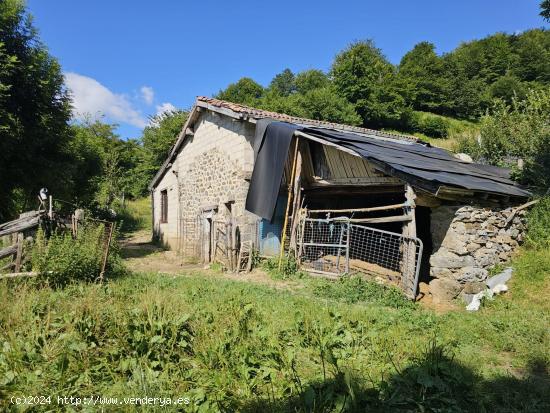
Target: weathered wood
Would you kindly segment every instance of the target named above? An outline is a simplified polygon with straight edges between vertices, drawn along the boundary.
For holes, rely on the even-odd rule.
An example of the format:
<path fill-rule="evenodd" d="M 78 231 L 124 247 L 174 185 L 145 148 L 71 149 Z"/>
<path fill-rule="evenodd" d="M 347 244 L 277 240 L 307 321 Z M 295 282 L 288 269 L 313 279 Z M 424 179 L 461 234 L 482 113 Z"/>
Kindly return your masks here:
<path fill-rule="evenodd" d="M 288 185 L 287 205 L 286 207 L 281 239 L 279 259 L 278 266 L 278 270 L 281 270 L 283 255 L 284 257 L 284 245 L 286 237 L 286 230 L 288 223 L 288 215 L 292 200 L 294 180 L 295 178 L 297 158 L 299 152 L 298 147 L 299 143 L 299 139 L 295 138 L 296 140 L 293 158 L 292 171 Z"/>
<path fill-rule="evenodd" d="M 308 213 L 312 214 L 317 213 L 343 213 L 364 212 L 383 211 L 387 210 L 400 209 L 408 205 L 405 203 L 399 203 L 401 204 L 396 204 L 380 206 L 376 207 L 361 208 L 347 209 L 328 209 L 308 210 Z"/>
<path fill-rule="evenodd" d="M 14 271 L 17 273 L 20 272 L 21 268 L 22 258 L 23 253 L 24 237 L 23 233 L 18 233 L 17 240 L 17 251 L 15 261 Z"/>
<path fill-rule="evenodd" d="M 10 223 L 3 224 L 4 226 L 0 231 L 0 236 L 3 236 L 20 232 L 36 227 L 39 223 L 39 217 L 33 217 L 31 218 L 26 218 L 22 220 L 15 220 L 19 222 L 12 225 L 7 226 L 5 225 Z M 16 221 L 12 221 L 13 224 Z"/>
<path fill-rule="evenodd" d="M 0 275 L 0 279 L 5 279 L 23 277 L 34 277 L 39 275 L 39 273 L 37 272 L 13 272 L 15 273 L 3 274 Z"/>
<path fill-rule="evenodd" d="M 539 202 L 539 200 L 538 199 L 526 203 L 514 209 L 512 213 L 510 215 L 505 222 L 505 227 L 512 221 L 517 213 L 518 212 L 531 206 Z"/>
<path fill-rule="evenodd" d="M 108 256 L 113 232 L 114 224 L 115 223 L 111 223 L 110 226 L 106 243 L 103 259 L 101 270 L 99 276 L 100 283 L 102 281 L 103 281 L 105 271 L 107 263 Z"/>
<path fill-rule="evenodd" d="M 404 242 L 403 248 L 402 269 L 402 287 L 406 295 L 412 298 L 414 298 L 416 294 L 415 287 L 416 265 L 416 242 L 411 238 L 416 238 L 415 203 L 416 195 L 411 185 L 407 184 L 405 188 L 405 196 L 408 206 L 405 213 L 410 219 L 403 224 L 402 235 L 407 238 Z M 422 257 L 418 257 L 419 261 Z"/>
<path fill-rule="evenodd" d="M 17 253 L 17 245 L 12 245 L 0 250 L 0 259 L 13 255 Z"/>
<path fill-rule="evenodd" d="M 403 222 L 407 222 L 412 220 L 411 215 L 400 215 L 398 216 L 379 217 L 375 218 L 357 218 L 339 217 L 335 217 L 334 220 L 339 220 L 348 221 L 354 223 L 369 223 L 373 224 L 378 223 Z"/>
<path fill-rule="evenodd" d="M 293 186 L 293 198 L 292 216 L 291 225 L 289 250 L 296 252 L 297 246 L 296 234 L 298 215 L 301 199 L 301 185 L 302 163 L 303 165 L 302 159 L 301 150 L 298 150 L 296 165 L 295 178 Z M 284 244 L 280 246 L 284 249 Z"/>

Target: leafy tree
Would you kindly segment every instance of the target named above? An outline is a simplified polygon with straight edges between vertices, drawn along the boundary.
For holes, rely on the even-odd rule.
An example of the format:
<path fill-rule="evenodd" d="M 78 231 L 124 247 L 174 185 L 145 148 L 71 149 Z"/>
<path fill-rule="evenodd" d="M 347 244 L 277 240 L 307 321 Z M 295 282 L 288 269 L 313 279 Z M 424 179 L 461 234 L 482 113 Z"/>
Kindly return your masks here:
<path fill-rule="evenodd" d="M 426 42 L 421 42 L 414 47 L 411 51 L 405 54 L 400 63 L 398 68 L 399 78 L 409 84 L 410 90 L 408 103 L 412 104 L 414 109 L 422 111 L 431 111 L 439 114 L 445 106 L 445 100 L 447 93 L 448 85 L 445 81 L 444 74 L 444 67 L 442 59 L 435 52 L 435 47 L 432 43 Z"/>
<path fill-rule="evenodd" d="M 69 97 L 64 86 L 64 80 L 59 64 L 49 53 L 38 37 L 23 2 L 19 0 L 2 0 L 0 4 L 0 191 L 3 200 L 0 204 L 0 222 L 13 216 L 16 210 L 35 206 L 34 199 L 40 187 L 45 186 L 58 196 L 66 195 L 72 188 L 71 177 L 64 172 L 73 159 L 69 151 L 71 133 L 68 123 L 71 111 Z"/>
<path fill-rule="evenodd" d="M 337 91 L 340 95 L 355 105 L 355 109 L 362 119 L 364 125 L 372 127 L 386 126 L 400 119 L 405 107 L 405 101 L 396 83 L 394 67 L 387 60 L 371 40 L 354 43 L 337 55 L 331 69 L 331 75 Z"/>
<path fill-rule="evenodd" d="M 490 87 L 490 93 L 493 98 L 497 98 L 501 99 L 507 103 L 511 103 L 513 98 L 516 97 L 520 99 L 524 99 L 526 95 L 527 91 L 526 85 L 522 82 L 515 76 L 509 74 L 501 77 L 493 83 Z"/>
<path fill-rule="evenodd" d="M 540 16 L 541 16 L 548 22 L 550 22 L 550 0 L 542 0 L 540 4 L 541 11 L 540 12 Z"/>
<path fill-rule="evenodd" d="M 252 79 L 247 77 L 243 77 L 237 82 L 229 85 L 226 89 L 219 92 L 216 97 L 220 99 L 236 103 L 252 106 L 256 106 L 258 103 L 264 92 L 264 88 Z"/>
<path fill-rule="evenodd" d="M 273 78 L 270 84 L 269 88 L 282 96 L 287 96 L 296 91 L 295 76 L 291 70 L 287 68 Z"/>
<path fill-rule="evenodd" d="M 329 86 L 330 82 L 329 78 L 323 71 L 314 69 L 310 69 L 297 74 L 295 80 L 296 89 L 298 93 L 304 94 L 315 89 L 323 88 Z"/>
<path fill-rule="evenodd" d="M 482 118 L 479 144 L 472 142 L 464 142 L 464 146 L 478 159 L 484 159 L 493 165 L 516 166 L 516 159 L 521 158 L 524 162 L 523 168 L 515 170 L 515 177 L 521 182 L 531 186 L 542 193 L 547 193 L 550 189 L 550 88 L 538 91 L 530 90 L 523 101 L 514 96 L 509 106 L 502 100 L 496 100 L 489 113 Z"/>
<path fill-rule="evenodd" d="M 142 147 L 140 163 L 134 172 L 136 173 L 139 178 L 136 182 L 134 189 L 136 196 L 146 194 L 148 185 L 153 177 L 167 157 L 172 147 L 175 143 L 188 117 L 188 112 L 179 110 L 158 115 L 152 118 L 148 126 L 144 128 L 140 141 Z"/>
<path fill-rule="evenodd" d="M 516 65 L 512 67 L 511 72 L 522 81 L 548 83 L 550 82 L 550 31 L 542 29 L 535 29 L 524 32 L 517 36 L 511 36 L 510 41 L 517 58 Z"/>

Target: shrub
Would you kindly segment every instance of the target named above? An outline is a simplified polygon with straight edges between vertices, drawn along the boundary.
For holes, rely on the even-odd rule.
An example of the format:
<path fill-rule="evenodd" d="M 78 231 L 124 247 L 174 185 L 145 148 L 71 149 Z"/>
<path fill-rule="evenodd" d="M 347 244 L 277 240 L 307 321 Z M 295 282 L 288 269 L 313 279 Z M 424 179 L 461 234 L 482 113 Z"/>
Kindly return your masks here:
<path fill-rule="evenodd" d="M 418 126 L 418 131 L 427 135 L 431 137 L 438 138 L 446 138 L 448 135 L 448 131 L 450 127 L 450 122 L 443 118 L 434 116 L 430 116 L 422 119 Z"/>
<path fill-rule="evenodd" d="M 279 269 L 279 258 L 277 257 L 271 258 L 265 261 L 262 266 L 265 271 L 269 273 L 272 278 L 277 279 L 301 278 L 303 274 L 299 269 L 298 263 L 293 256 L 288 257 L 283 257 L 280 270 Z"/>
<path fill-rule="evenodd" d="M 32 267 L 36 271 L 50 283 L 59 286 L 64 285 L 74 280 L 93 281 L 99 277 L 103 261 L 105 229 L 104 225 L 86 224 L 79 229 L 77 238 L 73 238 L 71 234 L 56 232 L 47 240 L 43 231 L 39 230 L 36 238 L 36 242 L 32 252 Z M 116 235 L 114 233 L 107 263 L 105 275 L 113 275 L 122 271 L 122 266 L 116 241 Z"/>
<path fill-rule="evenodd" d="M 541 249 L 550 248 L 550 196 L 547 196 L 540 199 L 539 201 L 528 214 L 528 221 L 527 244 L 532 247 Z"/>

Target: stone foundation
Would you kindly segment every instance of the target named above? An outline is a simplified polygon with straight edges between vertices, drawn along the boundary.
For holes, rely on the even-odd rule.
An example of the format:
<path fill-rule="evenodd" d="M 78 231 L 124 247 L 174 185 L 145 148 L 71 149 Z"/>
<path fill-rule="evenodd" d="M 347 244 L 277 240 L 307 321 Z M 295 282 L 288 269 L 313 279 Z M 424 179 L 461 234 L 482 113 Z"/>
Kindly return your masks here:
<path fill-rule="evenodd" d="M 439 288 L 443 283 L 447 290 L 460 291 L 462 285 L 472 282 L 484 281 L 488 276 L 488 270 L 498 264 L 508 262 L 524 238 L 525 224 L 525 210 L 519 211 L 507 225 L 506 222 L 512 213 L 513 207 L 499 210 L 469 206 L 441 206 L 432 210 L 431 221 L 431 230 L 433 246 L 433 252 L 430 258 L 430 275 L 439 280 L 446 280 L 434 283 Z"/>

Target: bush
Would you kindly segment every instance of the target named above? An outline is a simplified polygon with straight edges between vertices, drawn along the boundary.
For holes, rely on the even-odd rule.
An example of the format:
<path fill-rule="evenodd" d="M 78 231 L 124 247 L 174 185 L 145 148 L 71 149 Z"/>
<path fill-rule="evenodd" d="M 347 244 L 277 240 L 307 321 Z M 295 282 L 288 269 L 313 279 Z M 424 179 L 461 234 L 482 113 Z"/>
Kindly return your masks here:
<path fill-rule="evenodd" d="M 530 91 L 524 101 L 513 97 L 511 105 L 507 105 L 504 101 L 500 100 L 495 101 L 493 108 L 487 115 L 482 118 L 480 134 L 479 151 L 476 155 L 494 165 L 513 166 L 516 158 L 522 158 L 524 162 L 523 170 L 517 171 L 516 178 L 522 183 L 530 186 L 544 194 L 550 187 L 550 88 L 538 91 Z"/>
<path fill-rule="evenodd" d="M 441 117 L 426 117 L 420 122 L 418 131 L 432 137 L 437 138 L 445 138 L 448 136 L 448 132 L 450 125 L 449 121 Z"/>
<path fill-rule="evenodd" d="M 528 215 L 527 245 L 539 249 L 545 249 L 550 248 L 550 196 L 547 196 L 540 199 L 538 203 L 533 208 Z"/>
<path fill-rule="evenodd" d="M 104 225 L 86 224 L 79 229 L 78 236 L 74 239 L 71 234 L 55 232 L 48 240 L 41 229 L 38 232 L 35 245 L 32 252 L 32 268 L 36 271 L 52 285 L 61 286 L 69 283 L 74 280 L 93 281 L 99 277 L 103 261 L 105 229 Z M 122 272 L 122 266 L 116 241 L 116 235 L 114 233 L 107 263 L 105 276 L 110 276 Z"/>

